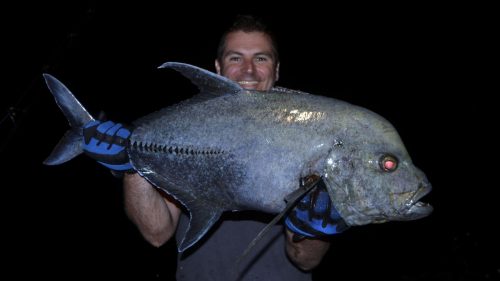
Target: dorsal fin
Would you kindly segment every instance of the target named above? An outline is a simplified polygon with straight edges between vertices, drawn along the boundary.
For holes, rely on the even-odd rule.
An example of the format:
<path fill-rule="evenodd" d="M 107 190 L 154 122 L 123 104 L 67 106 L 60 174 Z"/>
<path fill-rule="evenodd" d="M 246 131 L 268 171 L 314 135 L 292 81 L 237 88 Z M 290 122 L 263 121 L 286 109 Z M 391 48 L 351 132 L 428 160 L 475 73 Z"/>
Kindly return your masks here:
<path fill-rule="evenodd" d="M 157 68 L 170 68 L 175 70 L 179 72 L 197 86 L 202 94 L 207 94 L 217 96 L 228 94 L 234 94 L 242 90 L 241 86 L 237 83 L 227 78 L 206 70 L 192 65 L 183 63 L 175 62 L 166 62 Z"/>

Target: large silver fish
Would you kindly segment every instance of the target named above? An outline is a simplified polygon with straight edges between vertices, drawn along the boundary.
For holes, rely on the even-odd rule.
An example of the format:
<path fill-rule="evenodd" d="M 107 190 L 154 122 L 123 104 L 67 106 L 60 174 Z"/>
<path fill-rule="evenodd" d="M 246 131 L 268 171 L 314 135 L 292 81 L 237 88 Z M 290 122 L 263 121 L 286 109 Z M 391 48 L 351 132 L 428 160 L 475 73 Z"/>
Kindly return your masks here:
<path fill-rule="evenodd" d="M 176 198 L 190 213 L 190 225 L 178 249 L 182 252 L 198 241 L 225 211 L 256 210 L 271 213 L 282 213 L 294 200 L 287 204 L 286 200 L 300 189 L 302 180 L 316 176 L 324 181 L 334 206 L 347 224 L 353 226 L 397 220 L 415 220 L 431 214 L 432 206 L 418 201 L 432 189 L 422 171 L 415 167 L 396 130 L 387 120 L 369 110 L 339 100 L 276 87 L 267 92 L 250 91 L 241 88 L 237 83 L 208 71 L 183 63 L 168 62 L 159 67 L 176 69 L 201 89 L 197 96 L 144 117 L 133 123 L 133 130 L 127 150 L 133 167 L 153 185 Z M 50 165 L 61 164 L 82 153 L 83 131 L 81 126 L 94 119 L 62 83 L 48 74 L 44 74 L 45 80 L 57 103 L 69 121 L 71 128 L 44 163 Z"/>

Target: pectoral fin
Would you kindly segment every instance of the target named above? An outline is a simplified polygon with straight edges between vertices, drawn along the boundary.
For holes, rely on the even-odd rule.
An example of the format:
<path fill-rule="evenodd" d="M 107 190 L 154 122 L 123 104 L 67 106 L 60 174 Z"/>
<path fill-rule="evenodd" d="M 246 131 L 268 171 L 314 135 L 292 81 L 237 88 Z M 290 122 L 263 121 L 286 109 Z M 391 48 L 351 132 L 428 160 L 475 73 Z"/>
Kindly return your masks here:
<path fill-rule="evenodd" d="M 284 199 L 287 203 L 286 207 L 277 215 L 273 219 L 273 220 L 266 225 L 250 243 L 242 254 L 237 260 L 237 266 L 243 258 L 245 258 L 252 248 L 261 240 L 264 235 L 268 233 L 272 226 L 276 224 L 293 206 L 295 206 L 297 201 L 301 198 L 314 187 L 315 187 L 322 178 L 319 176 L 314 174 L 305 177 L 301 179 L 300 186 L 299 188 L 288 195 Z"/>

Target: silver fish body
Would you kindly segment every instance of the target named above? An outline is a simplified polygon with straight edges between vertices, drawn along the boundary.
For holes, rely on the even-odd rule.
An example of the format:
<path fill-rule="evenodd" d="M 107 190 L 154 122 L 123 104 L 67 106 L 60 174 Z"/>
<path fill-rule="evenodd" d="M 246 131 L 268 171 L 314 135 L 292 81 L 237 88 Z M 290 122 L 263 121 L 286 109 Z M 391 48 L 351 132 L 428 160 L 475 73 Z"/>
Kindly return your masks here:
<path fill-rule="evenodd" d="M 285 198 L 300 187 L 300 180 L 310 175 L 320 175 L 326 184 L 333 204 L 347 224 L 352 226 L 396 220 L 410 220 L 422 218 L 430 214 L 432 207 L 418 200 L 432 189 L 423 172 L 414 166 L 395 128 L 386 120 L 370 110 L 335 99 L 277 87 L 268 92 L 246 91 L 236 83 L 205 70 L 181 63 L 165 63 L 162 68 L 172 68 L 182 73 L 200 88 L 200 95 L 141 118 L 135 122 L 128 149 L 132 165 L 145 178 L 155 186 L 177 199 L 190 212 L 191 222 L 184 239 L 179 246 L 180 251 L 187 249 L 203 236 L 225 211 L 256 210 L 272 213 L 280 213 L 287 205 Z"/>

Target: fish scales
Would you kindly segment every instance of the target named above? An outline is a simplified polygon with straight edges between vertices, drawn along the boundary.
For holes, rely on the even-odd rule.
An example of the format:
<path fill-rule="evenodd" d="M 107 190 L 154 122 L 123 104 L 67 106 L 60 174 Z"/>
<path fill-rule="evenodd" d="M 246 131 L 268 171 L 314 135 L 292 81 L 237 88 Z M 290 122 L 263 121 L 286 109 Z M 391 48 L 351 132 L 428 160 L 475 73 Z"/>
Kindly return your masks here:
<path fill-rule="evenodd" d="M 177 70 L 200 88 L 200 95 L 150 114 L 135 121 L 127 150 L 132 165 L 137 172 L 155 186 L 177 199 L 190 214 L 190 224 L 183 241 L 177 246 L 181 252 L 195 244 L 211 227 L 225 211 L 256 210 L 271 213 L 279 213 L 288 209 L 292 203 L 285 200 L 301 189 L 301 180 L 312 175 L 321 178 L 327 188 L 333 205 L 347 224 L 353 226 L 391 221 L 420 219 L 432 213 L 432 206 L 420 201 L 432 188 L 424 173 L 412 163 L 410 156 L 395 128 L 383 117 L 365 108 L 335 99 L 282 88 L 274 88 L 267 92 L 244 90 L 236 83 L 226 78 L 197 67 L 182 63 L 168 62 L 160 67 Z M 64 85 L 52 76 L 44 74 L 46 81 L 59 106 L 70 122 L 71 128 L 44 163 L 51 165 L 61 164 L 82 153 L 82 127 L 93 118 Z"/>

